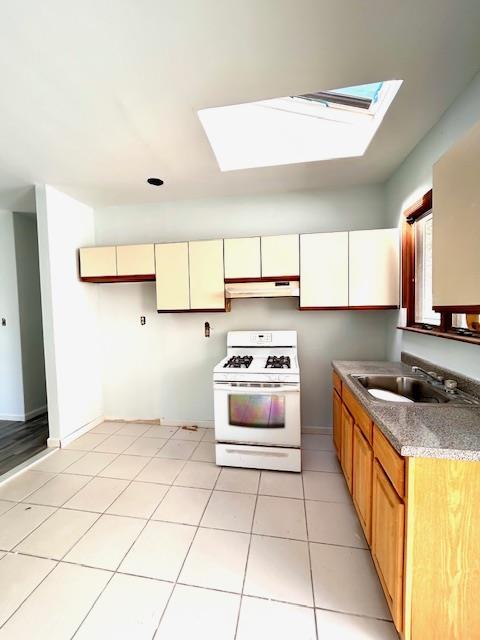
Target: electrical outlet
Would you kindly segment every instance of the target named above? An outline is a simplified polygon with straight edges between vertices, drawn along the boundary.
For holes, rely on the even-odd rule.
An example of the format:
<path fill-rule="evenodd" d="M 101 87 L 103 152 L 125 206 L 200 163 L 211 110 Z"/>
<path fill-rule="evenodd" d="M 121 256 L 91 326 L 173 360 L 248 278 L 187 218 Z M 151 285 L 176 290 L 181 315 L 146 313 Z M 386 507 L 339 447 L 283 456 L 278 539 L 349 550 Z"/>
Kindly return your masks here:
<path fill-rule="evenodd" d="M 145 316 L 141 316 L 140 319 L 140 323 L 142 326 L 146 324 L 146 318 Z"/>
<path fill-rule="evenodd" d="M 2 326 L 6 326 L 6 318 L 2 318 L 1 320 L 1 324 Z"/>

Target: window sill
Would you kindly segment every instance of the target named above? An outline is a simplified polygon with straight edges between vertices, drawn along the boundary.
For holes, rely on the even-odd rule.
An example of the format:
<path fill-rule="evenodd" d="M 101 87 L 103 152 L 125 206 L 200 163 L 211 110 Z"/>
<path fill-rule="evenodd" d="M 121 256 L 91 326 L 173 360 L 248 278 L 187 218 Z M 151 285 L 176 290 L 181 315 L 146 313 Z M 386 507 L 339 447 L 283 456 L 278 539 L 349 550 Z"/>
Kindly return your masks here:
<path fill-rule="evenodd" d="M 467 343 L 472 344 L 480 345 L 480 337 L 460 335 L 453 332 L 448 332 L 442 331 L 435 329 L 425 329 L 420 327 L 412 326 L 399 326 L 398 329 L 411 332 L 418 333 L 425 335 L 430 335 L 436 337 L 444 338 Z"/>

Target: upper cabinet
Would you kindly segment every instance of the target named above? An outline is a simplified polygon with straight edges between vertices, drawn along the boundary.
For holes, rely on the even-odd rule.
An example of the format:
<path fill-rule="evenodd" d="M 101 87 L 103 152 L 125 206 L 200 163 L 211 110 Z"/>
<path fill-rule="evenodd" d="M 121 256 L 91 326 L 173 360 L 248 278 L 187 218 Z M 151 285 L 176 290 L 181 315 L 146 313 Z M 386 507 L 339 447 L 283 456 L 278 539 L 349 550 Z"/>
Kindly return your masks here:
<path fill-rule="evenodd" d="M 380 229 L 349 232 L 349 307 L 398 307 L 399 303 L 399 240 L 398 229 Z"/>
<path fill-rule="evenodd" d="M 260 278 L 261 274 L 260 241 L 260 237 L 245 238 L 224 239 L 224 253 L 225 279 L 239 279 Z"/>
<path fill-rule="evenodd" d="M 349 302 L 348 281 L 348 232 L 335 232 L 333 233 L 324 233 L 304 234 L 300 235 L 300 253 L 301 257 L 300 278 L 301 285 L 300 290 L 300 307 L 305 309 L 312 308 L 337 308 L 348 307 Z"/>
<path fill-rule="evenodd" d="M 188 242 L 161 244 L 155 245 L 155 261 L 157 308 L 158 311 L 185 311 L 190 309 L 189 270 Z"/>
<path fill-rule="evenodd" d="M 80 274 L 81 278 L 100 278 L 113 277 L 117 276 L 117 270 L 116 247 L 112 246 L 109 247 L 97 247 L 81 248 L 79 252 L 80 258 Z"/>
<path fill-rule="evenodd" d="M 117 276 L 141 276 L 150 275 L 154 278 L 155 270 L 154 244 L 144 244 L 140 245 L 117 246 Z"/>
<path fill-rule="evenodd" d="M 290 276 L 298 277 L 300 272 L 299 267 L 299 234 L 291 234 L 289 235 L 267 236 L 261 237 L 261 277 L 276 277 L 280 278 Z"/>
<path fill-rule="evenodd" d="M 223 240 L 210 240 L 189 242 L 190 303 L 191 310 L 225 310 L 225 303 L 224 270 Z"/>
<path fill-rule="evenodd" d="M 478 250 L 480 234 L 480 122 L 447 151 L 433 167 L 433 245 L 432 249 L 433 277 L 433 307 L 446 311 L 452 310 L 460 312 L 477 312 L 480 305 L 480 263 Z"/>

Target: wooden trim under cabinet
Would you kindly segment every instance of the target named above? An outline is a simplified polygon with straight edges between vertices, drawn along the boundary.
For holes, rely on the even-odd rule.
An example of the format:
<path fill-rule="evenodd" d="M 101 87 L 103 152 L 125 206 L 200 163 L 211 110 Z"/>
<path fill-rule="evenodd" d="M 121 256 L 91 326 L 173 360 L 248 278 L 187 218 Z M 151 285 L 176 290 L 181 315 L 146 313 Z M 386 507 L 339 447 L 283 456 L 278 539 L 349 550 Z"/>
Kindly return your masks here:
<path fill-rule="evenodd" d="M 366 310 L 390 310 L 399 309 L 399 305 L 370 305 L 368 306 L 332 306 L 328 307 L 316 306 L 299 306 L 299 311 L 324 311 L 347 310 L 351 311 Z"/>
<path fill-rule="evenodd" d="M 283 275 L 274 277 L 272 276 L 265 277 L 239 278 L 225 278 L 225 284 L 244 283 L 256 283 L 265 282 L 288 281 L 299 281 L 300 277 L 297 275 Z"/>
<path fill-rule="evenodd" d="M 133 275 L 111 276 L 102 276 L 82 277 L 79 279 L 83 282 L 100 283 L 119 283 L 138 282 L 155 281 L 156 279 L 155 274 L 142 274 L 140 275 Z"/>

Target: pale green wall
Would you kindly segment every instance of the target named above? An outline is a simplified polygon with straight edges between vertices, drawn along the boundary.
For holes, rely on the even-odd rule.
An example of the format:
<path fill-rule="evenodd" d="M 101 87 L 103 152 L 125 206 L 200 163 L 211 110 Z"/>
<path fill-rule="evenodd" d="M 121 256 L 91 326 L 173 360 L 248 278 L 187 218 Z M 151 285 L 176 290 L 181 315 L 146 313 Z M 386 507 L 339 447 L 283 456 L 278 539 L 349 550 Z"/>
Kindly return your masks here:
<path fill-rule="evenodd" d="M 439 157 L 460 137 L 480 119 L 480 74 L 478 74 L 467 88 L 455 101 L 442 117 L 419 143 L 385 185 L 385 193 L 387 212 L 387 226 L 393 226 L 399 223 L 403 211 L 432 186 L 432 167 Z M 388 354 L 391 359 L 398 359 L 401 350 L 406 351 L 443 366 L 480 380 L 480 347 L 474 345 L 399 331 L 395 328 L 399 322 L 398 317 L 390 321 L 388 332 Z"/>

